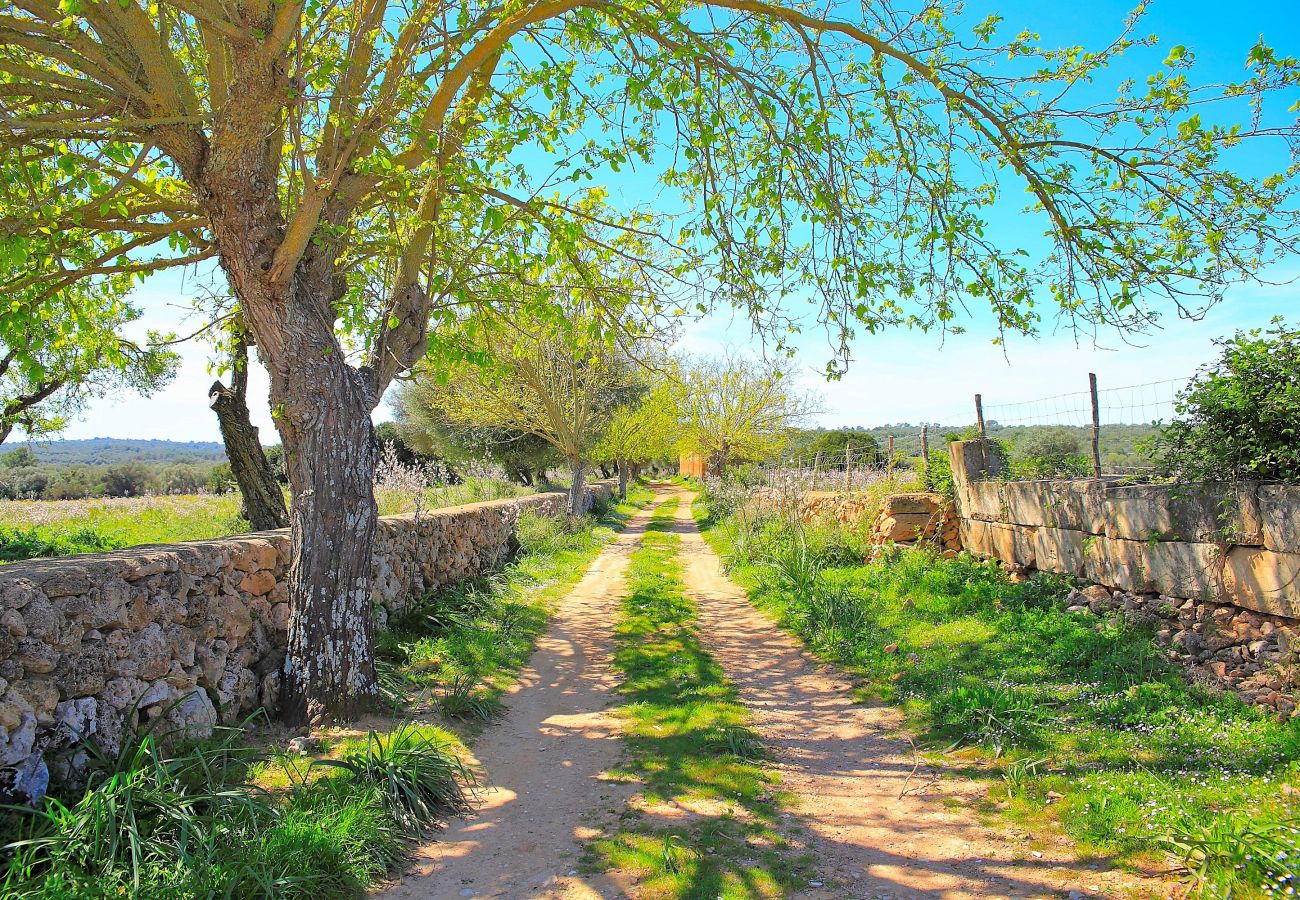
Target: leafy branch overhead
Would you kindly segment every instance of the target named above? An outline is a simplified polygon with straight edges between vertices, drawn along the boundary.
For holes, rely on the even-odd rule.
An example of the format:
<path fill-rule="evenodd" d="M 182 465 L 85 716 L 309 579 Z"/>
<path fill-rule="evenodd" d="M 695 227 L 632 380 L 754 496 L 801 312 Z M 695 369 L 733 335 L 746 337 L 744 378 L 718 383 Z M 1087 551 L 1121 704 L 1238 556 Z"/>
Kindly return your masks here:
<path fill-rule="evenodd" d="M 937 3 L 911 18 L 880 2 L 850 19 L 757 0 L 475 2 L 451 8 L 435 2 L 283 2 L 22 0 L 0 15 L 0 130 L 6 155 L 57 162 L 56 190 L 32 193 L 30 210 L 6 232 L 77 229 L 121 252 L 80 260 L 46 290 L 80 276 L 131 274 L 188 262 L 242 245 L 251 259 L 225 268 L 237 291 L 248 278 L 286 284 L 317 246 L 338 282 L 324 302 L 384 384 L 419 352 L 426 313 L 468 302 L 513 302 L 498 273 L 528 280 L 551 261 L 600 245 L 634 256 L 684 305 L 735 302 L 778 339 L 788 324 L 772 300 L 787 293 L 813 297 L 817 317 L 845 344 L 855 329 L 901 324 L 947 327 L 971 301 L 988 305 L 1005 330 L 1028 331 L 1051 309 L 1078 320 L 1140 326 L 1165 298 L 1189 314 L 1295 242 L 1294 117 L 1274 106 L 1298 81 L 1296 61 L 1261 45 L 1250 50 L 1240 84 L 1196 86 L 1191 52 L 1176 46 L 1150 78 L 1098 86 L 1118 57 L 1150 47 L 1137 12 L 1112 43 L 1095 51 L 1043 46 L 1034 34 L 1006 35 L 995 16 L 979 22 Z M 600 185 L 627 167 L 655 175 L 672 191 L 655 207 L 615 208 Z M 1050 241 L 1009 242 L 993 233 L 999 214 L 1025 205 Z M 1279 143 L 1271 168 L 1252 178 L 1234 170 L 1239 145 L 1260 138 Z M 260 183 L 261 207 L 238 209 L 225 193 L 235 172 Z M 272 338 L 268 312 L 252 324 L 264 346 Z"/>

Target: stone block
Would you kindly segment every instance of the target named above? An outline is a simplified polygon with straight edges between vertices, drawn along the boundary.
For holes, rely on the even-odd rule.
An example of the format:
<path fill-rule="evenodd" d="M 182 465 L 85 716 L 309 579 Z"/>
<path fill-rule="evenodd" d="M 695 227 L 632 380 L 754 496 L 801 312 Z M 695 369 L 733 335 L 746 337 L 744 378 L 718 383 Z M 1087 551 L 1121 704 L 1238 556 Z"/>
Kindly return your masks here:
<path fill-rule="evenodd" d="M 1096 535 L 1090 535 L 1084 539 L 1084 576 L 1089 580 L 1100 584 L 1133 592 L 1143 593 L 1153 591 L 1153 586 L 1148 575 L 1148 566 L 1144 551 L 1148 548 L 1145 543 L 1112 539 Z"/>
<path fill-rule="evenodd" d="M 1085 540 L 1089 536 L 1080 531 L 1048 527 L 1037 528 L 1034 537 L 1035 567 L 1043 571 L 1082 576 L 1085 572 Z"/>
<path fill-rule="evenodd" d="M 1105 534 L 1111 538 L 1141 541 L 1177 541 L 1197 543 L 1229 542 L 1247 544 L 1260 544 L 1263 537 L 1254 485 L 1236 487 L 1220 484 L 1195 485 L 1175 484 L 1171 485 L 1112 485 L 1105 489 Z"/>
<path fill-rule="evenodd" d="M 1237 546 L 1228 551 L 1224 568 L 1224 587 L 1227 598 L 1234 604 L 1257 611 L 1293 618 L 1300 618 L 1300 553 L 1281 553 L 1262 548 Z"/>
<path fill-rule="evenodd" d="M 940 512 L 946 505 L 946 498 L 939 494 L 926 492 L 890 494 L 881 502 L 881 516 L 917 515 L 929 516 Z"/>
<path fill-rule="evenodd" d="M 1157 542 L 1146 544 L 1144 553 L 1147 577 L 1153 589 L 1164 595 L 1204 601 L 1221 602 L 1225 594 L 1223 579 L 1224 555 L 1220 545 L 1207 543 Z"/>
<path fill-rule="evenodd" d="M 261 570 L 248 575 L 242 579 L 239 585 L 239 590 L 257 596 L 267 595 L 276 586 L 276 579 L 273 573 L 267 570 Z"/>
<path fill-rule="evenodd" d="M 1276 553 L 1300 553 L 1300 485 L 1267 485 L 1259 487 L 1258 492 L 1263 535 L 1263 546 Z"/>
<path fill-rule="evenodd" d="M 1007 518 L 1003 490 L 1006 485 L 1003 481 L 972 481 L 968 486 L 966 494 L 966 503 L 964 513 L 966 517 L 993 522 L 1005 522 Z"/>
<path fill-rule="evenodd" d="M 1028 567 L 1033 567 L 1035 558 L 1035 528 L 974 520 L 962 519 L 961 524 L 961 535 L 963 547 L 974 554 Z"/>
<path fill-rule="evenodd" d="M 1022 482 L 1007 482 L 1001 485 L 1002 509 L 1002 518 L 1013 524 L 1041 527 L 1055 524 L 1055 520 L 1050 515 L 1055 498 L 1060 492 L 1063 482 L 1051 481 L 1026 481 Z"/>

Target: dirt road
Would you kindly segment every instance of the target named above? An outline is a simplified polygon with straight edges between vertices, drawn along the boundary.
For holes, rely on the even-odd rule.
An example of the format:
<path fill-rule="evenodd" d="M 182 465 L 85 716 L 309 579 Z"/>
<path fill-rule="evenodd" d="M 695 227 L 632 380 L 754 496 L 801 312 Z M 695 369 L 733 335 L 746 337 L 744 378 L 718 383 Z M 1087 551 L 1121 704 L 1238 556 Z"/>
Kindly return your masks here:
<path fill-rule="evenodd" d="M 576 875 L 575 867 L 583 839 L 596 834 L 591 824 L 604 814 L 617 813 L 631 789 L 599 779 L 602 772 L 615 766 L 620 754 L 616 723 L 608 710 L 617 700 L 617 678 L 610 668 L 614 646 L 613 625 L 624 589 L 629 556 L 641 540 L 653 509 L 649 506 L 635 514 L 624 530 L 603 550 L 571 592 L 559 604 L 520 681 L 504 699 L 507 712 L 477 738 L 476 753 L 488 787 L 480 791 L 481 806 L 472 817 L 452 823 L 434 842 L 420 848 L 401 880 L 381 894 L 393 900 L 470 897 L 521 898 L 591 898 L 620 896 L 616 888 L 602 879 Z"/>
<path fill-rule="evenodd" d="M 802 841 L 815 856 L 819 882 L 801 898 L 857 898 L 1140 897 L 1168 896 L 1166 885 L 1075 863 L 1065 841 L 1030 843 L 1030 835 L 980 825 L 971 807 L 983 791 L 977 783 L 929 770 L 898 735 L 899 714 L 889 707 L 856 705 L 848 679 L 808 657 L 799 642 L 758 611 L 724 574 L 718 557 L 704 541 L 691 517 L 688 492 L 661 486 L 656 499 L 683 498 L 673 529 L 680 534 L 685 585 L 700 607 L 700 634 L 753 713 L 755 728 L 772 751 L 784 788 L 798 798 L 792 826 L 803 825 L 809 836 Z M 652 513 L 647 508 L 603 551 L 573 591 L 561 603 L 524 676 L 506 701 L 507 713 L 476 742 L 489 786 L 477 815 L 452 825 L 436 842 L 422 848 L 401 882 L 384 893 L 390 898 L 612 898 L 627 895 L 611 880 L 576 873 L 581 844 L 621 810 L 633 789 L 599 779 L 618 762 L 617 720 L 610 714 L 617 679 L 610 666 L 614 646 L 613 625 L 625 588 L 624 571 Z"/>
<path fill-rule="evenodd" d="M 944 778 L 919 763 L 908 742 L 897 736 L 901 717 L 893 708 L 855 704 L 848 679 L 811 659 L 799 642 L 752 606 L 742 590 L 724 575 L 719 557 L 705 542 L 691 516 L 688 494 L 679 508 L 677 522 L 687 590 L 699 606 L 702 637 L 754 715 L 754 727 L 774 754 L 784 789 L 798 796 L 798 815 L 814 837 L 809 843 L 825 888 L 804 893 L 805 897 L 900 898 L 971 898 L 1069 896 L 1072 891 L 1083 897 L 1165 896 L 1165 890 L 1118 872 L 1096 871 L 1073 861 L 1066 845 L 1032 850 L 1026 835 L 983 827 L 968 808 L 982 792 L 979 785 L 963 778 Z"/>

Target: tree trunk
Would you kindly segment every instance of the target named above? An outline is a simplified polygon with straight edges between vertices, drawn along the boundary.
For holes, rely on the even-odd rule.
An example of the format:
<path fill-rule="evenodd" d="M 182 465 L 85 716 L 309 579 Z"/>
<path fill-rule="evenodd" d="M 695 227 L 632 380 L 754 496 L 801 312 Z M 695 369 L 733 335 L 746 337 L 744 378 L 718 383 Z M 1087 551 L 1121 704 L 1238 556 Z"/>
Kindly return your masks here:
<path fill-rule="evenodd" d="M 283 528 L 288 525 L 288 515 L 283 496 L 260 443 L 258 429 L 252 425 L 246 400 L 248 355 L 246 342 L 237 335 L 232 356 L 232 384 L 229 389 L 218 379 L 209 390 L 209 405 L 216 412 L 227 457 L 242 498 L 242 513 L 256 532 Z"/>
<path fill-rule="evenodd" d="M 619 495 L 621 500 L 626 500 L 629 480 L 629 463 L 624 459 L 619 459 L 617 463 L 619 479 Z"/>
<path fill-rule="evenodd" d="M 377 453 L 369 416 L 372 405 L 361 374 L 334 356 L 295 370 L 287 386 L 295 396 L 297 408 L 280 429 L 285 440 L 286 464 L 294 500 L 291 511 L 293 554 L 289 576 L 289 598 L 292 610 L 281 702 L 284 717 L 293 724 L 349 721 L 370 709 L 377 698 L 373 648 L 372 553 L 378 513 L 372 490 Z"/>
<path fill-rule="evenodd" d="M 585 462 L 571 463 L 572 482 L 569 497 L 569 511 L 571 515 L 577 516 L 585 513 L 585 492 L 584 488 Z"/>

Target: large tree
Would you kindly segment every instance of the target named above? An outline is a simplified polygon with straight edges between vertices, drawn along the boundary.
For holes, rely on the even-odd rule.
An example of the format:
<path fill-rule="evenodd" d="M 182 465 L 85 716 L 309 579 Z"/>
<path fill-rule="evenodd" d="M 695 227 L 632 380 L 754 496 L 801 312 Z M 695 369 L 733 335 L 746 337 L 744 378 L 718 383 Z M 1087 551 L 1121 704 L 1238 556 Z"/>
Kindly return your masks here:
<path fill-rule="evenodd" d="M 1266 104 L 1295 77 L 1296 62 L 1255 47 L 1242 85 L 1198 90 L 1188 76 L 1192 55 L 1177 48 L 1149 81 L 1123 81 L 1110 99 L 1101 94 L 1107 65 L 1141 49 L 1130 27 L 1100 51 L 1042 48 L 1032 35 L 1000 36 L 995 18 L 972 24 L 935 2 L 914 15 L 878 1 L 841 13 L 767 0 L 474 0 L 454 7 L 431 0 L 13 0 L 0 15 L 0 148 L 22 160 L 57 160 L 65 179 L 31 210 L 29 227 L 119 235 L 122 249 L 47 280 L 48 295 L 85 276 L 144 271 L 216 256 L 271 375 L 271 399 L 294 497 L 290 632 L 283 705 L 289 719 L 348 718 L 375 698 L 369 565 L 377 515 L 370 485 L 375 459 L 369 416 L 392 379 L 423 356 L 429 326 L 464 303 L 515 303 L 478 285 L 479 275 L 505 270 L 524 278 L 605 238 L 609 225 L 665 242 L 649 266 L 670 282 L 699 274 L 698 305 L 734 301 L 760 325 L 785 333 L 784 295 L 810 296 L 845 358 L 855 326 L 946 325 L 970 302 L 988 305 L 1004 329 L 1029 332 L 1044 308 L 1079 319 L 1135 325 L 1163 298 L 1187 308 L 1291 242 L 1288 178 L 1245 178 L 1228 158 L 1244 138 L 1296 135 Z M 679 194 L 662 219 L 610 208 L 600 185 L 634 162 Z M 1045 237 L 1026 246 L 989 227 L 995 212 L 1024 198 Z M 1239 108 L 1214 111 L 1217 96 Z"/>
<path fill-rule="evenodd" d="M 585 326 L 591 314 L 579 304 L 566 304 L 564 318 L 554 321 L 506 319 L 493 313 L 477 313 L 465 328 L 471 348 L 480 351 L 437 371 L 423 366 L 402 395 L 401 407 L 408 408 L 421 403 L 430 404 L 432 416 L 457 427 L 502 429 L 529 435 L 550 445 L 567 465 L 571 478 L 569 511 L 576 516 L 584 511 L 584 479 L 615 412 L 632 402 L 642 392 L 636 376 L 636 363 L 616 343 L 593 336 Z"/>
<path fill-rule="evenodd" d="M 793 367 L 783 360 L 757 360 L 736 354 L 723 357 L 697 360 L 688 365 L 680 406 L 684 445 L 706 457 L 710 471 L 719 474 L 737 463 L 761 461 L 775 456 L 785 447 L 795 428 L 804 424 L 818 409 L 818 401 L 794 384 Z"/>

